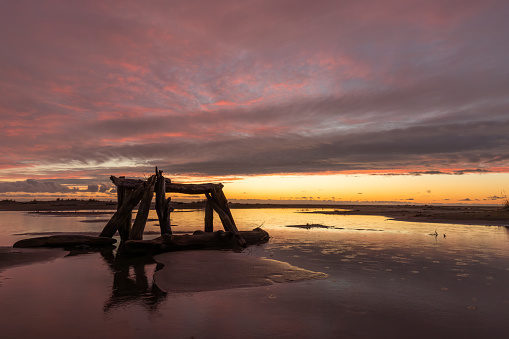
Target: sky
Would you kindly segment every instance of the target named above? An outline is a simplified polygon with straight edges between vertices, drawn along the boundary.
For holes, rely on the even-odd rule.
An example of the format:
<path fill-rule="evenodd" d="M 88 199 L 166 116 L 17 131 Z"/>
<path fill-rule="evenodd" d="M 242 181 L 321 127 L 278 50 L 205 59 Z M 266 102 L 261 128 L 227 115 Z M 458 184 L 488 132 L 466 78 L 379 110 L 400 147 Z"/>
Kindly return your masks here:
<path fill-rule="evenodd" d="M 386 0 L 382 1 L 306 0 L 169 1 L 99 0 L 3 0 L 0 15 L 0 199 L 116 197 L 108 176 L 148 177 L 156 166 L 176 182 L 223 182 L 229 200 L 434 203 L 499 203 L 509 185 L 509 19 L 509 2 L 485 0 Z"/>

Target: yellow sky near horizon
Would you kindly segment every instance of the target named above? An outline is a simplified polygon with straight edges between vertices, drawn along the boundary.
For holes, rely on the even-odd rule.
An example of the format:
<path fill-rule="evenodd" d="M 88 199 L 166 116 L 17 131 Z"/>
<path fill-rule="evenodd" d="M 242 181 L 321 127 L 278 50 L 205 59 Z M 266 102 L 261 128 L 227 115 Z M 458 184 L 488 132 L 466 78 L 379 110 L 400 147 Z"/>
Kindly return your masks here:
<path fill-rule="evenodd" d="M 455 204 L 502 204 L 504 191 L 508 191 L 509 173 L 493 173 L 473 174 L 458 175 L 422 175 L 418 176 L 408 175 L 331 174 L 281 175 L 236 177 L 231 180 L 223 178 L 201 178 L 200 181 L 223 182 L 225 194 L 230 201 L 250 201 L 254 202 L 271 201 L 320 201 L 331 202 L 386 203 Z M 1 199 L 30 200 L 35 198 L 39 200 L 49 200 L 59 198 L 98 199 L 116 200 L 116 193 L 86 192 L 87 186 L 71 185 L 65 185 L 71 188 L 76 188 L 80 191 L 65 193 L 24 193 L 20 192 L 0 194 Z M 193 200 L 204 199 L 200 196 L 187 196 L 171 195 L 174 201 Z M 189 182 L 181 177 L 173 182 Z"/>
<path fill-rule="evenodd" d="M 419 176 L 403 175 L 311 175 L 301 176 L 297 175 L 287 176 L 254 176 L 225 184 L 225 191 L 230 199 L 319 200 L 373 202 L 403 202 L 426 203 L 470 203 L 493 204 L 499 203 L 500 199 L 493 200 L 492 197 L 500 197 L 505 189 L 509 180 L 509 173 L 488 173 L 482 174 L 447 175 L 423 175 Z"/>

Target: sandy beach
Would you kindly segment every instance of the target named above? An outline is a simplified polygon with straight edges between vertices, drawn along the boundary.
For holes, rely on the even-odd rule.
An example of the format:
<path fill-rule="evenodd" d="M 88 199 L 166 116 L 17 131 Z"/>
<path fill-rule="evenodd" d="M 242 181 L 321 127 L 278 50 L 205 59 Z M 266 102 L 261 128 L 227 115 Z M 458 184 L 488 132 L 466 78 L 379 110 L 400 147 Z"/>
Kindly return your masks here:
<path fill-rule="evenodd" d="M 498 206 L 458 206 L 414 205 L 362 205 L 346 206 L 336 207 L 334 211 L 313 211 L 309 213 L 319 213 L 343 215 L 378 215 L 397 220 L 404 221 L 434 223 L 448 223 L 468 225 L 482 225 L 509 226 L 509 210 Z"/>

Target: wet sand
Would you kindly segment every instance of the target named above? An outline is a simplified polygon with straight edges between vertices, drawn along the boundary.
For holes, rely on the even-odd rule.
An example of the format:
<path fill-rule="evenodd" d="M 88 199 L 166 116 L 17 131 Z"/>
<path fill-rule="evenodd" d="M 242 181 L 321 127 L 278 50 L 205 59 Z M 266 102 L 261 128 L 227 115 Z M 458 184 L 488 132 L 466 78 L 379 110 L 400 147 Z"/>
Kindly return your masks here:
<path fill-rule="evenodd" d="M 0 247 L 0 272 L 8 268 L 20 266 L 49 261 L 65 256 L 68 252 L 64 251 L 61 249 L 20 249 L 9 247 Z"/>
<path fill-rule="evenodd" d="M 438 226 L 448 237 L 430 237 L 435 226 L 424 223 L 401 223 L 374 216 L 385 210 L 390 219 L 403 212 L 386 207 L 356 207 L 355 213 L 368 215 L 356 217 L 306 213 L 310 212 L 345 213 L 339 209 L 298 211 L 251 211 L 252 216 L 275 213 L 284 215 L 267 223 L 267 230 L 272 237 L 268 243 L 250 247 L 242 253 L 211 251 L 188 251 L 167 253 L 154 257 L 119 260 L 113 250 L 69 256 L 69 251 L 36 249 L 23 251 L 7 248 L 0 249 L 0 263 L 5 269 L 0 275 L 0 298 L 4 306 L 0 324 L 3 334 L 10 338 L 45 337 L 68 338 L 80 333 L 84 337 L 109 337 L 113 333 L 118 336 L 133 337 L 236 338 L 240 334 L 244 337 L 341 338 L 506 338 L 508 331 L 509 302 L 507 245 L 509 240 L 509 228 L 449 225 Z M 66 218 L 45 217 L 35 218 L 24 213 L 15 213 L 19 218 L 17 234 L 40 235 L 33 230 L 29 232 L 31 223 L 36 225 L 68 222 Z M 259 224 L 258 219 L 242 219 L 243 211 L 237 210 L 238 220 L 248 224 Z M 406 214 L 429 212 L 421 205 L 419 210 L 408 208 Z M 334 228 L 308 227 L 314 225 L 335 225 Z M 452 212 L 468 212 L 472 210 L 452 210 Z M 82 227 L 77 217 L 74 224 Z"/>
<path fill-rule="evenodd" d="M 325 273 L 306 270 L 283 262 L 249 255 L 245 253 L 239 253 L 224 251 L 185 251 L 157 255 L 154 259 L 158 262 L 164 264 L 164 268 L 154 274 L 154 281 L 159 288 L 165 292 L 180 293 L 198 292 L 271 285 L 276 283 L 295 282 L 306 280 L 324 279 L 329 276 Z"/>

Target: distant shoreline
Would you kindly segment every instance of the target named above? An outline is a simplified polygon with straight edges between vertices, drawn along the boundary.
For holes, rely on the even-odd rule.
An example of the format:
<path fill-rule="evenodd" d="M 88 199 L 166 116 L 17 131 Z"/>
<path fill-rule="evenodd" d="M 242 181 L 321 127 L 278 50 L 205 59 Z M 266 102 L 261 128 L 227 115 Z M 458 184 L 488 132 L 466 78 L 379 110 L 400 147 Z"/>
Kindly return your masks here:
<path fill-rule="evenodd" d="M 301 209 L 303 213 L 316 213 L 348 216 L 353 215 L 374 215 L 383 216 L 396 220 L 414 222 L 449 223 L 471 225 L 488 225 L 509 227 L 509 211 L 501 206 L 475 206 L 415 205 L 366 205 L 360 204 L 356 205 L 306 204 L 256 204 L 230 203 L 230 209 L 250 209 L 283 208 Z M 107 210 L 116 211 L 116 201 L 80 200 L 40 201 L 21 202 L 10 201 L 0 201 L 0 211 L 69 211 L 96 210 L 100 211 Z M 192 202 L 190 203 L 175 203 L 174 207 L 180 209 L 204 209 L 204 202 Z"/>

